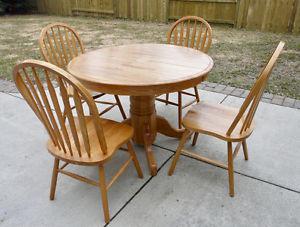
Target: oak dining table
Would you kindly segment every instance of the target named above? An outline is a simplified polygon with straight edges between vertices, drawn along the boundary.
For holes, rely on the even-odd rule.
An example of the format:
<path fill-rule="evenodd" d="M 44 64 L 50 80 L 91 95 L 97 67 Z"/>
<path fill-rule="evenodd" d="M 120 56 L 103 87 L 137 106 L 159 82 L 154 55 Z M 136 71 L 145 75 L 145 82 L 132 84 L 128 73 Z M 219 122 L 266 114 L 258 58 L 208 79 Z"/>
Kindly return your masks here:
<path fill-rule="evenodd" d="M 213 69 L 213 61 L 211 57 L 204 53 L 195 49 L 172 45 L 162 44 L 134 44 L 120 46 L 108 47 L 87 52 L 73 59 L 67 66 L 67 70 L 90 90 L 103 93 L 118 95 L 125 95 L 130 96 L 130 117 L 123 122 L 131 125 L 134 129 L 134 135 L 133 139 L 136 144 L 144 145 L 149 168 L 150 172 L 153 176 L 157 174 L 157 164 L 152 150 L 152 146 L 158 132 L 170 137 L 179 138 L 183 135 L 183 130 L 172 127 L 168 121 L 162 116 L 156 115 L 155 102 L 155 98 L 159 95 L 183 90 L 195 86 L 205 80 L 208 74 Z"/>

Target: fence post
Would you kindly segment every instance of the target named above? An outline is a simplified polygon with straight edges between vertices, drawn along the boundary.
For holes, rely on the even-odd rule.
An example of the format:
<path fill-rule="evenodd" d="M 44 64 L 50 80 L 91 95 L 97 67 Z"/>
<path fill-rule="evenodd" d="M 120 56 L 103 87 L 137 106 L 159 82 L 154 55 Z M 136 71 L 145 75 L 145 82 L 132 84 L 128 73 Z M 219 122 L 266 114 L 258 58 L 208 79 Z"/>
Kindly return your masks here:
<path fill-rule="evenodd" d="M 236 10 L 235 27 L 239 29 L 242 28 L 245 22 L 244 20 L 245 16 L 244 16 L 247 12 L 247 5 L 246 1 L 248 0 L 237 0 Z"/>
<path fill-rule="evenodd" d="M 288 28 L 288 32 L 293 32 L 295 23 L 296 15 L 299 3 L 299 0 L 294 0 L 293 7 L 293 8 L 289 22 Z"/>
<path fill-rule="evenodd" d="M 117 18 L 119 17 L 119 0 L 113 0 L 113 5 L 114 17 Z"/>
<path fill-rule="evenodd" d="M 296 12 L 295 17 L 293 28 L 293 33 L 298 34 L 300 34 L 300 1 L 298 0 L 299 1 L 298 4 Z"/>
<path fill-rule="evenodd" d="M 239 28 L 241 27 L 241 19 L 240 21 L 241 7 L 243 5 L 241 5 L 243 2 L 243 0 L 237 0 L 236 5 L 236 9 L 235 18 L 234 27 Z"/>
<path fill-rule="evenodd" d="M 131 0 L 127 0 L 127 18 L 130 18 L 131 20 Z"/>
<path fill-rule="evenodd" d="M 163 8 L 162 13 L 163 13 L 162 18 L 163 22 L 167 23 L 169 18 L 169 0 L 163 0 L 162 3 L 162 10 Z"/>

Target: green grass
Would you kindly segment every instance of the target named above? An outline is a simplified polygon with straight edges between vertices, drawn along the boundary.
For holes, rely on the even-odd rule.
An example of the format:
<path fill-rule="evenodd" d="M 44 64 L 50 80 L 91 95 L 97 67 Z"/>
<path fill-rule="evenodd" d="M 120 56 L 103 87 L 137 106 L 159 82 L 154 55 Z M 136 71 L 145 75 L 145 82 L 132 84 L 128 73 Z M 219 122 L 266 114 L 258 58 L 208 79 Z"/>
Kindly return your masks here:
<path fill-rule="evenodd" d="M 213 25 L 213 43 L 209 53 L 214 60 L 215 64 L 214 68 L 208 78 L 209 81 L 242 88 L 249 89 L 252 85 L 256 77 L 266 62 L 280 40 L 285 41 L 286 46 L 270 79 L 267 89 L 268 92 L 300 99 L 300 35 L 266 33 L 254 31 L 238 30 L 227 26 Z M 69 24 L 79 31 L 82 38 L 87 49 L 103 48 L 107 46 L 118 45 L 133 43 L 166 43 L 166 34 L 171 24 L 154 23 L 112 19 L 101 19 L 86 17 L 64 17 L 33 15 L 28 16 L 16 16 L 0 17 L 0 78 L 5 79 L 12 80 L 12 69 L 15 64 L 28 58 L 41 59 L 38 47 L 37 40 L 42 27 L 52 22 L 64 22 Z"/>

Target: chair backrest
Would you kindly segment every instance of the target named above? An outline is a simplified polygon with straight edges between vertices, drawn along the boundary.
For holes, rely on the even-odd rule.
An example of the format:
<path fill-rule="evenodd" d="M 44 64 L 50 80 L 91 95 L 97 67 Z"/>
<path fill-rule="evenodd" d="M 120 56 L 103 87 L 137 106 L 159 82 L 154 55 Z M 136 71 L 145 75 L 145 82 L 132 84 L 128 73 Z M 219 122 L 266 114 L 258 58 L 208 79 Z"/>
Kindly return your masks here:
<path fill-rule="evenodd" d="M 171 44 L 193 48 L 201 51 L 207 53 L 211 45 L 212 39 L 212 30 L 208 22 L 203 19 L 204 18 L 193 16 L 186 16 L 176 21 L 172 26 L 168 33 L 167 40 L 168 44 Z"/>
<path fill-rule="evenodd" d="M 283 49 L 285 44 L 284 42 L 280 42 L 277 47 L 266 66 L 264 67 L 256 81 L 245 100 L 240 109 L 239 112 L 234 120 L 231 125 L 227 132 L 227 134 L 229 137 L 238 124 L 241 119 L 244 118 L 244 121 L 240 129 L 239 133 L 242 134 L 247 131 L 250 127 L 251 125 L 259 103 L 264 91 L 275 64 L 279 56 Z"/>
<path fill-rule="evenodd" d="M 107 146 L 102 127 L 100 123 L 98 110 L 94 101 L 90 94 L 80 82 L 68 73 L 52 64 L 46 62 L 34 60 L 27 60 L 22 63 L 15 66 L 13 74 L 15 83 L 18 89 L 36 115 L 45 127 L 54 145 L 68 155 L 80 157 L 85 153 L 91 158 L 91 153 L 90 140 L 88 135 L 87 126 L 85 119 L 87 115 L 91 117 L 94 125 L 101 150 L 105 155 L 107 152 Z M 66 86 L 71 86 L 74 91 L 74 96 L 68 96 Z M 83 103 L 84 101 L 88 108 L 89 114 L 85 114 Z M 59 99 L 60 95 L 56 93 L 60 93 L 64 104 L 60 104 Z M 75 103 L 75 107 L 72 112 L 71 103 Z M 55 89 L 55 84 L 57 84 L 59 89 Z M 51 111 L 54 106 L 55 112 Z M 42 77 L 45 81 L 43 84 Z M 47 89 L 49 94 L 47 96 Z M 65 118 L 63 113 L 65 111 Z M 76 112 L 76 117 L 74 112 Z"/>
<path fill-rule="evenodd" d="M 62 23 L 54 23 L 50 24 L 42 29 L 39 39 L 39 45 L 41 53 L 45 61 L 49 62 L 61 68 L 66 69 L 66 67 L 71 60 L 77 56 L 85 52 L 84 48 L 83 43 L 80 38 L 78 33 L 72 28 L 66 24 Z"/>

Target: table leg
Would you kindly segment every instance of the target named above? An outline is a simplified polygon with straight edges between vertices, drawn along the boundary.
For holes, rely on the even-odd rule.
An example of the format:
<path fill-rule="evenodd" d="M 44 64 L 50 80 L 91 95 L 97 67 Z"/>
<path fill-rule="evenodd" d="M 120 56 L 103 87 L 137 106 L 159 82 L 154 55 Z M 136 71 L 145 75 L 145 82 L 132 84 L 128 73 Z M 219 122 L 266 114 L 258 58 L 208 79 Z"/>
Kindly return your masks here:
<path fill-rule="evenodd" d="M 144 136 L 144 145 L 147 159 L 149 170 L 152 176 L 158 175 L 157 174 L 157 166 L 155 158 L 153 154 L 152 149 L 153 138 L 150 131 L 148 127 L 147 126 Z"/>
<path fill-rule="evenodd" d="M 177 129 L 173 128 L 165 118 L 156 115 L 155 104 L 155 96 L 130 96 L 130 119 L 125 119 L 124 123 L 129 123 L 129 120 L 131 125 L 135 131 L 133 139 L 136 144 L 144 145 L 146 153 L 149 169 L 152 176 L 155 176 L 157 173 L 157 166 L 155 158 L 151 147 L 156 138 L 157 132 L 168 136 L 177 138 L 181 138 L 184 131 L 183 129 Z"/>
<path fill-rule="evenodd" d="M 131 125 L 135 131 L 133 139 L 135 143 L 139 144 L 144 145 L 148 162 L 149 169 L 152 176 L 157 175 L 157 165 L 151 147 L 156 137 L 157 129 L 155 103 L 155 96 L 131 96 L 130 99 L 131 104 L 130 105 L 130 111 Z"/>

